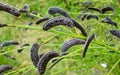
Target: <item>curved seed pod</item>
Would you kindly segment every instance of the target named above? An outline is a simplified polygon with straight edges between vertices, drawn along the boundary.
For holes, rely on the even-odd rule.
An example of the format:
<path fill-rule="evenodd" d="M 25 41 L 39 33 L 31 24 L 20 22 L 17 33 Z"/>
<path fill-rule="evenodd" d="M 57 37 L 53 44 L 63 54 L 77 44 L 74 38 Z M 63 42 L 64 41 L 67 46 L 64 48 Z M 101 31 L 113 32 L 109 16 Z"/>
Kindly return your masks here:
<path fill-rule="evenodd" d="M 26 43 L 21 46 L 19 47 L 21 48 L 26 46 L 30 46 L 30 44 Z M 23 49 L 18 49 L 17 52 L 19 53 L 23 51 Z"/>
<path fill-rule="evenodd" d="M 37 67 L 38 61 L 39 61 L 38 52 L 39 48 L 39 44 L 35 43 L 34 43 L 31 48 L 30 52 L 30 56 L 34 66 Z"/>
<path fill-rule="evenodd" d="M 110 33 L 115 36 L 119 38 L 120 38 L 120 31 L 118 30 L 110 30 Z"/>
<path fill-rule="evenodd" d="M 30 10 L 29 5 L 25 4 L 19 11 L 25 13 L 29 13 Z"/>
<path fill-rule="evenodd" d="M 75 45 L 81 44 L 85 44 L 85 41 L 80 39 L 74 38 L 64 43 L 62 47 L 62 52 L 66 52 L 69 48 Z"/>
<path fill-rule="evenodd" d="M 100 13 L 101 13 L 101 10 L 98 8 L 90 7 L 87 9 L 96 11 Z"/>
<path fill-rule="evenodd" d="M 92 33 L 87 39 L 85 43 L 85 44 L 82 54 L 82 58 L 84 58 L 86 54 L 88 47 L 90 43 L 94 38 L 94 33 Z"/>
<path fill-rule="evenodd" d="M 17 41 L 7 41 L 3 43 L 2 42 L 1 47 L 4 47 L 12 45 L 19 45 L 19 42 Z"/>
<path fill-rule="evenodd" d="M 21 16 L 20 15 L 20 12 L 15 8 L 9 5 L 2 3 L 0 3 L 0 10 L 3 11 L 7 12 L 17 17 Z"/>
<path fill-rule="evenodd" d="M 101 10 L 102 14 L 103 14 L 108 11 L 114 11 L 114 8 L 112 7 L 103 7 Z"/>
<path fill-rule="evenodd" d="M 117 28 L 118 28 L 117 23 L 112 20 L 111 18 L 107 17 L 105 18 L 101 21 L 101 22 L 110 24 L 116 27 Z"/>
<path fill-rule="evenodd" d="M 52 15 L 56 15 L 54 14 L 58 13 L 66 17 L 70 18 L 70 15 L 61 8 L 57 7 L 51 7 L 48 9 L 48 13 Z"/>
<path fill-rule="evenodd" d="M 11 70 L 13 67 L 9 65 L 1 65 L 0 68 L 0 74 L 8 70 Z"/>
<path fill-rule="evenodd" d="M 76 28 L 78 28 L 84 36 L 87 36 L 87 32 L 85 30 L 78 22 L 73 19 L 72 19 Z"/>
<path fill-rule="evenodd" d="M 92 18 L 96 18 L 94 19 L 98 20 L 98 17 L 95 15 L 88 15 L 87 18 L 88 20 Z"/>
<path fill-rule="evenodd" d="M 40 19 L 36 21 L 36 24 L 40 24 L 42 22 L 46 21 L 50 19 L 49 17 L 45 17 L 45 18 Z"/>
<path fill-rule="evenodd" d="M 42 56 L 38 63 L 38 70 L 40 74 L 43 74 L 45 72 L 47 64 L 52 58 L 60 56 L 58 52 L 54 51 L 51 51 L 47 53 Z"/>
<path fill-rule="evenodd" d="M 0 28 L 1 27 L 9 26 L 7 24 L 0 24 Z"/>
<path fill-rule="evenodd" d="M 61 25 L 72 27 L 74 26 L 73 23 L 73 22 L 70 18 L 64 17 L 56 17 L 52 19 L 50 19 L 44 24 L 43 29 L 43 30 L 47 30 L 51 29 L 51 28 L 56 26 Z"/>

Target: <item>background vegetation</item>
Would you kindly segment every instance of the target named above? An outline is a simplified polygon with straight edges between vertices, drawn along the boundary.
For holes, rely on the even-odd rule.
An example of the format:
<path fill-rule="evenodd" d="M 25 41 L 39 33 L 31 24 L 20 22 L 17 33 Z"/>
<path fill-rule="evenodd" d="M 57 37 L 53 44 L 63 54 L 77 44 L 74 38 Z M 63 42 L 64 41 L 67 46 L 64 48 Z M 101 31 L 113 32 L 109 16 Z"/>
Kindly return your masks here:
<path fill-rule="evenodd" d="M 79 31 L 80 30 L 75 30 L 75 31 L 69 28 L 61 26 L 55 28 L 48 31 L 44 31 L 41 29 L 43 25 L 43 23 L 39 25 L 32 24 L 34 25 L 31 26 L 26 25 L 31 21 L 35 23 L 37 19 L 48 16 L 52 17 L 53 16 L 49 15 L 47 11 L 49 7 L 54 6 L 58 6 L 62 8 L 68 12 L 71 16 L 71 17 L 76 19 L 82 25 L 83 25 L 89 36 L 93 31 L 95 34 L 95 38 L 94 40 L 90 45 L 86 56 L 83 60 L 81 57 L 81 53 L 83 49 L 84 46 L 80 46 L 78 45 L 71 48 L 70 48 L 69 52 L 70 54 L 63 60 L 58 63 L 55 67 L 50 70 L 46 71 L 45 75 L 119 75 L 120 73 L 120 44 L 119 46 L 120 39 L 116 37 L 111 35 L 109 32 L 110 29 L 117 29 L 113 26 L 111 26 L 105 23 L 101 23 L 101 20 L 106 17 L 110 17 L 118 23 L 118 28 L 120 28 L 119 26 L 120 22 L 120 14 L 119 16 L 120 10 L 120 5 L 118 0 L 1 0 L 0 2 L 6 3 L 11 5 L 19 9 L 25 4 L 27 4 L 30 6 L 30 10 L 31 14 L 34 10 L 35 11 L 39 13 L 39 17 L 37 17 L 34 19 L 29 18 L 24 15 L 26 14 L 24 14 L 19 18 L 17 18 L 7 13 L 0 11 L 0 16 L 1 18 L 0 23 L 3 23 L 15 25 L 17 27 L 8 27 L 0 28 L 0 43 L 11 40 L 15 40 L 19 41 L 21 45 L 25 43 L 30 43 L 31 45 L 36 42 L 40 43 L 41 46 L 39 50 L 39 54 L 50 51 L 51 50 L 56 50 L 60 51 L 60 50 L 62 46 L 65 41 L 75 37 L 83 39 L 87 37 L 83 37 Z M 6 53 L 11 55 L 15 57 L 16 59 L 17 60 L 12 60 L 6 57 L 1 53 L 0 56 L 0 65 L 7 64 L 14 66 L 14 69 L 9 71 L 4 74 L 7 75 L 39 75 L 37 70 L 33 65 L 30 58 L 30 50 L 31 46 L 25 48 L 25 50 L 21 53 L 17 53 L 17 48 L 18 50 L 19 46 L 10 46 L 6 48 Z M 89 7 L 96 7 L 101 8 L 105 6 L 113 6 L 115 9 L 115 13 L 108 12 L 108 13 L 102 15 L 96 12 L 94 12 L 90 13 L 96 15 L 100 18 L 99 19 L 98 21 L 94 19 L 82 21 L 78 19 L 78 15 L 84 10 L 88 8 Z M 93 5 L 83 5 L 82 2 L 93 1 Z M 70 8 L 70 10 L 65 6 L 67 6 L 64 1 L 67 1 L 67 3 Z M 46 44 L 42 44 L 41 43 L 46 42 L 48 42 Z M 52 63 L 50 62 L 49 62 L 48 66 Z M 109 52 L 112 50 L 114 53 Z M 115 45 L 116 46 L 111 46 L 111 45 Z M 105 67 L 103 66 L 101 65 L 105 65 Z M 28 28 L 27 30 L 25 29 Z"/>

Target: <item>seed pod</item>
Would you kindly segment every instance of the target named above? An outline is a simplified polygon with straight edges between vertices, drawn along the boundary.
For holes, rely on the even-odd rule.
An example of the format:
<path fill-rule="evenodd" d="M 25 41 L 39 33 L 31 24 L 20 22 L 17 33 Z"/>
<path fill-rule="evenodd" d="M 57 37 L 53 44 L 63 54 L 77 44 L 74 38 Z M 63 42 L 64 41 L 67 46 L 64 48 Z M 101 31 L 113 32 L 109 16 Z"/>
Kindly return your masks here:
<path fill-rule="evenodd" d="M 88 15 L 87 17 L 87 21 L 88 20 L 92 18 L 96 18 L 94 19 L 98 20 L 98 17 L 95 15 Z"/>
<path fill-rule="evenodd" d="M 102 15 L 103 14 L 108 11 L 114 11 L 114 8 L 112 7 L 103 7 L 101 10 Z"/>
<path fill-rule="evenodd" d="M 21 46 L 19 47 L 21 48 L 26 46 L 30 46 L 30 44 L 26 43 Z M 17 52 L 19 53 L 23 51 L 23 49 L 18 49 Z"/>
<path fill-rule="evenodd" d="M 30 22 L 26 25 L 31 26 L 33 25 L 33 22 Z M 28 28 L 25 28 L 25 30 L 28 30 Z"/>
<path fill-rule="evenodd" d="M 38 53 L 39 48 L 39 44 L 35 43 L 34 43 L 31 48 L 30 53 L 31 59 L 33 63 L 33 64 L 36 68 L 39 60 Z"/>
<path fill-rule="evenodd" d="M 101 10 L 98 8 L 90 7 L 87 9 L 96 11 L 100 13 L 101 13 Z"/>
<path fill-rule="evenodd" d="M 34 22 L 30 22 L 29 21 L 28 26 L 31 26 L 33 23 Z"/>
<path fill-rule="evenodd" d="M 37 15 L 38 15 L 38 12 L 34 11 L 33 10 L 32 14 Z"/>
<path fill-rule="evenodd" d="M 8 70 L 11 70 L 13 67 L 9 65 L 1 65 L 0 68 L 0 74 Z"/>
<path fill-rule="evenodd" d="M 48 13 L 52 15 L 56 15 L 54 14 L 58 13 L 66 17 L 70 18 L 70 15 L 65 11 L 61 8 L 57 7 L 52 7 L 48 9 Z"/>
<path fill-rule="evenodd" d="M 83 2 L 83 5 L 89 5 L 93 4 L 92 1 L 87 1 L 89 2 Z"/>
<path fill-rule="evenodd" d="M 38 70 L 40 74 L 45 74 L 43 73 L 47 70 L 46 69 L 47 64 L 52 58 L 60 56 L 58 52 L 52 51 L 51 51 L 47 53 L 42 56 L 38 63 Z"/>
<path fill-rule="evenodd" d="M 11 6 L 6 4 L 0 3 L 0 10 L 3 11 L 7 12 L 17 17 L 21 16 L 20 15 L 20 12 L 15 8 Z"/>
<path fill-rule="evenodd" d="M 0 28 L 1 27 L 9 26 L 7 24 L 0 24 Z"/>
<path fill-rule="evenodd" d="M 32 19 L 36 18 L 35 17 L 29 13 L 26 13 L 26 16 Z"/>
<path fill-rule="evenodd" d="M 25 13 L 29 13 L 30 10 L 29 5 L 25 4 L 19 11 Z"/>
<path fill-rule="evenodd" d="M 73 19 L 72 19 L 76 28 L 78 28 L 84 36 L 87 36 L 87 34 L 85 30 L 78 22 Z"/>
<path fill-rule="evenodd" d="M 85 44 L 85 41 L 80 39 L 74 38 L 64 43 L 61 50 L 63 51 L 61 52 L 66 52 L 69 48 L 75 45 L 81 44 Z"/>
<path fill-rule="evenodd" d="M 1 47 L 4 47 L 12 45 L 19 45 L 19 42 L 17 41 L 7 41 L 3 43 L 2 42 Z"/>
<path fill-rule="evenodd" d="M 43 29 L 43 30 L 47 30 L 51 29 L 51 28 L 56 26 L 61 25 L 72 27 L 74 26 L 73 23 L 73 22 L 70 18 L 64 17 L 56 17 L 54 18 L 49 20 L 44 24 Z"/>
<path fill-rule="evenodd" d="M 46 21 L 50 19 L 49 17 L 45 17 L 45 18 L 40 19 L 36 21 L 36 23 L 37 25 L 41 23 L 42 22 Z"/>
<path fill-rule="evenodd" d="M 82 54 L 82 58 L 84 58 L 86 54 L 88 47 L 93 39 L 94 39 L 94 33 L 92 33 L 87 39 L 85 43 L 85 44 Z"/>
<path fill-rule="evenodd" d="M 120 38 L 120 31 L 118 30 L 110 30 L 110 33 L 115 36 L 119 38 Z"/>
<path fill-rule="evenodd" d="M 117 28 L 118 28 L 117 23 L 110 18 L 109 17 L 105 17 L 107 18 L 104 18 L 101 22 L 110 24 L 116 27 Z"/>

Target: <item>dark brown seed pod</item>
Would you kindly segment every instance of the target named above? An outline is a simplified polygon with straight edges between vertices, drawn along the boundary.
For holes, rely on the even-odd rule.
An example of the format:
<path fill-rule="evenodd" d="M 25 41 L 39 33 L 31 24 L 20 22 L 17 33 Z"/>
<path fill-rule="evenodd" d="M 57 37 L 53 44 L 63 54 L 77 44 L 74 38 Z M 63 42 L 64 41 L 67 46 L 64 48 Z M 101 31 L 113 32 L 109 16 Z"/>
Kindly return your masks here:
<path fill-rule="evenodd" d="M 0 3 L 0 10 L 3 11 L 7 12 L 17 17 L 21 16 L 20 15 L 20 12 L 15 8 L 9 5 L 2 3 Z"/>
<path fill-rule="evenodd" d="M 120 31 L 118 30 L 110 30 L 110 33 L 115 36 L 119 38 L 120 38 Z"/>
<path fill-rule="evenodd" d="M 5 27 L 9 25 L 6 24 L 0 24 L 0 27 Z"/>
<path fill-rule="evenodd" d="M 25 4 L 19 11 L 23 13 L 29 13 L 30 9 L 28 4 Z"/>
<path fill-rule="evenodd" d="M 110 18 L 108 17 L 105 18 L 100 22 L 107 23 L 116 27 L 117 28 L 118 28 L 117 23 Z"/>
<path fill-rule="evenodd" d="M 98 8 L 90 7 L 87 9 L 96 11 L 100 13 L 101 13 L 101 10 Z"/>
<path fill-rule="evenodd" d="M 61 52 L 66 52 L 69 48 L 75 45 L 81 44 L 85 44 L 85 41 L 80 39 L 74 38 L 64 43 L 61 50 L 63 51 Z"/>
<path fill-rule="evenodd" d="M 43 73 L 47 70 L 46 69 L 47 64 L 52 58 L 60 56 L 58 52 L 54 51 L 51 51 L 47 53 L 42 56 L 38 63 L 38 70 L 40 74 L 45 74 Z"/>
<path fill-rule="evenodd" d="M 61 8 L 59 7 L 51 7 L 48 9 L 48 13 L 52 15 L 56 15 L 54 14 L 58 13 L 66 17 L 70 18 L 70 15 L 65 11 Z"/>
<path fill-rule="evenodd" d="M 30 46 L 30 44 L 26 43 L 21 46 L 19 47 L 21 48 L 26 46 Z M 20 53 L 24 50 L 22 49 L 18 49 L 17 52 Z"/>
<path fill-rule="evenodd" d="M 14 66 L 6 65 L 1 65 L 0 68 L 0 74 L 4 72 L 12 69 L 13 67 Z"/>
<path fill-rule="evenodd" d="M 49 17 L 44 17 L 46 18 L 42 18 L 36 21 L 36 23 L 37 25 L 41 23 L 42 22 L 46 21 L 50 19 Z"/>
<path fill-rule="evenodd" d="M 19 42 L 17 41 L 7 41 L 3 43 L 2 42 L 1 47 L 4 47 L 12 45 L 19 45 Z"/>
<path fill-rule="evenodd" d="M 85 44 L 82 54 L 82 58 L 84 58 L 86 54 L 88 47 L 93 39 L 94 39 L 94 35 L 95 36 L 93 32 L 91 35 L 90 33 L 90 35 L 87 39 L 85 43 Z"/>
<path fill-rule="evenodd" d="M 114 11 L 114 9 L 115 8 L 111 7 L 107 6 L 109 7 L 103 7 L 101 10 L 102 15 L 103 14 L 108 11 Z"/>
<path fill-rule="evenodd" d="M 34 43 L 31 48 L 30 52 L 30 56 L 34 66 L 37 67 L 38 61 L 39 61 L 38 52 L 39 48 L 39 44 L 35 43 Z"/>
<path fill-rule="evenodd" d="M 88 15 L 87 17 L 87 21 L 88 20 L 92 18 L 96 19 L 97 21 L 98 19 L 99 18 L 95 15 Z"/>
<path fill-rule="evenodd" d="M 73 22 L 70 18 L 64 17 L 56 17 L 52 19 L 50 19 L 44 24 L 43 29 L 43 30 L 47 30 L 51 29 L 51 28 L 56 26 L 61 25 L 72 27 L 74 26 L 73 23 Z"/>
<path fill-rule="evenodd" d="M 73 19 L 72 19 L 74 23 L 75 27 L 79 29 L 83 35 L 83 36 L 87 36 L 87 32 L 85 30 L 82 26 L 83 25 L 81 25 L 76 21 Z"/>

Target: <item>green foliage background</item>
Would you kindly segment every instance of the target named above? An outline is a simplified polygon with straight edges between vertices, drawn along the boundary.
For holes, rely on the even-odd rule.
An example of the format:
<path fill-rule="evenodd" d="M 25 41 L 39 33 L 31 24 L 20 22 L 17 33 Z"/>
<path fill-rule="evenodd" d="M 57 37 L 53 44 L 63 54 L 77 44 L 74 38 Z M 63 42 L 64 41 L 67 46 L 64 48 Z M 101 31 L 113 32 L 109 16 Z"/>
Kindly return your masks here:
<path fill-rule="evenodd" d="M 61 61 L 57 64 L 50 70 L 46 70 L 46 71 L 45 75 L 119 75 L 120 73 L 120 47 L 119 42 L 120 44 L 120 39 L 116 37 L 111 35 L 108 31 L 112 29 L 117 29 L 113 26 L 111 26 L 105 23 L 101 23 L 102 19 L 109 16 L 110 17 L 118 23 L 118 28 L 120 28 L 119 23 L 120 25 L 120 5 L 118 1 L 119 0 L 68 0 L 1 0 L 0 2 L 4 3 L 9 4 L 19 9 L 25 4 L 28 4 L 30 7 L 30 12 L 37 11 L 40 15 L 34 19 L 35 20 L 26 17 L 24 13 L 20 18 L 17 18 L 7 13 L 0 11 L 0 16 L 1 18 L 0 23 L 5 23 L 10 25 L 14 25 L 16 27 L 8 27 L 0 28 L 0 43 L 11 40 L 16 40 L 20 42 L 22 44 L 26 43 L 30 43 L 31 45 L 36 42 L 40 43 L 44 42 L 47 44 L 42 44 L 39 50 L 39 54 L 50 51 L 51 50 L 58 50 L 60 53 L 60 50 L 63 44 L 66 40 L 70 40 L 71 38 L 75 38 L 86 39 L 87 37 L 82 36 L 82 34 L 76 28 L 72 29 L 65 27 L 61 26 L 50 29 L 52 30 L 46 31 L 41 30 L 44 23 L 43 23 L 37 26 L 35 24 L 32 26 L 27 26 L 28 22 L 32 21 L 33 22 L 35 23 L 37 19 L 44 17 L 49 16 L 53 18 L 52 16 L 48 14 L 47 10 L 52 6 L 58 6 L 62 8 L 70 14 L 72 18 L 76 18 L 79 23 L 84 26 L 89 36 L 93 31 L 95 34 L 95 38 L 94 40 L 90 45 L 86 56 L 83 60 L 81 57 L 81 53 L 83 49 L 84 45 L 80 46 L 78 45 L 73 47 L 69 49 L 69 54 L 65 56 L 65 59 Z M 4 75 L 39 75 L 37 70 L 33 65 L 30 58 L 30 50 L 31 46 L 25 48 L 25 49 L 21 54 L 17 53 L 17 48 L 18 50 L 19 46 L 10 46 L 6 48 L 6 53 L 11 55 L 15 57 L 16 59 L 17 60 L 12 60 L 6 57 L 1 53 L 0 54 L 0 65 L 7 64 L 14 66 L 14 69 L 6 72 Z M 99 20 L 97 21 L 94 19 L 82 21 L 79 19 L 77 19 L 78 14 L 83 13 L 81 12 L 89 7 L 96 7 L 101 8 L 105 6 L 113 6 L 115 9 L 115 13 L 107 12 L 109 13 L 104 14 L 100 14 L 96 12 L 92 11 L 91 10 L 91 14 L 99 16 Z M 84 6 L 82 3 L 88 1 L 92 1 L 95 3 L 91 5 L 92 6 L 88 5 Z M 67 9 L 64 1 L 67 1 L 67 5 L 72 9 L 69 10 Z M 105 68 L 100 65 L 103 63 L 107 64 L 107 68 L 106 66 Z M 109 50 L 113 50 L 114 52 L 115 53 L 110 53 Z M 80 2 L 78 5 L 74 6 L 75 2 L 76 3 Z M 113 47 L 109 45 L 111 44 L 115 44 L 115 46 Z M 26 31 L 25 32 L 25 28 L 30 28 Z M 51 63 L 50 61 L 47 66 L 48 67 Z M 91 30 L 88 29 L 88 26 L 90 26 Z M 54 38 L 57 36 L 59 38 Z"/>

